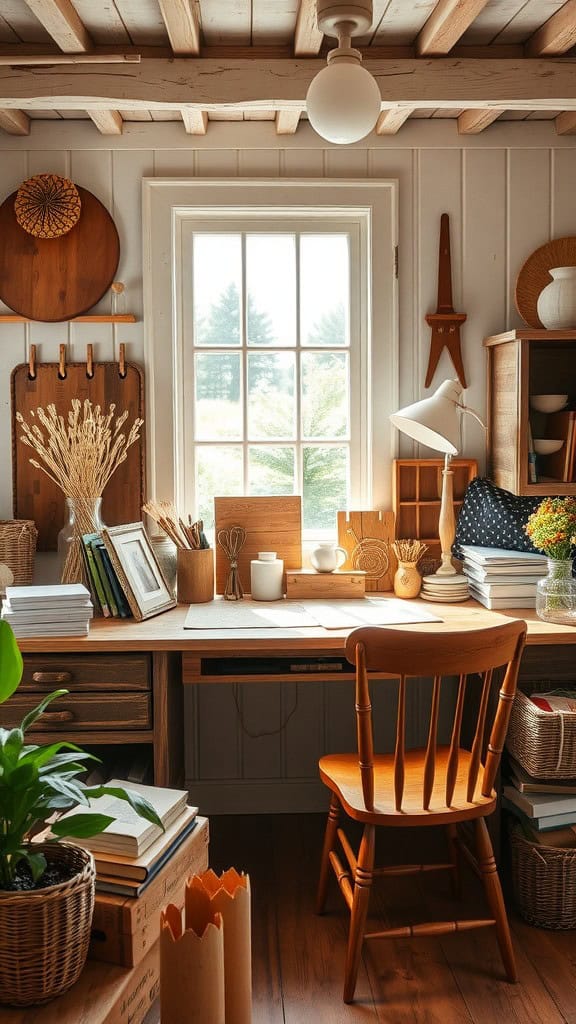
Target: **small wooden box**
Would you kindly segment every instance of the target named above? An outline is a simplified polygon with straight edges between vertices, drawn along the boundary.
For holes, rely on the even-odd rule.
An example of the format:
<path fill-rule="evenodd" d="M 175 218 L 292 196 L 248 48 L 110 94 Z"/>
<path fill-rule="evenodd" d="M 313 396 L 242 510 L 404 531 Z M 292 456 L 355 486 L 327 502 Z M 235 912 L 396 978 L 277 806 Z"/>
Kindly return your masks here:
<path fill-rule="evenodd" d="M 337 570 L 331 573 L 321 573 L 314 570 L 299 569 L 286 571 L 286 598 L 291 599 L 342 599 L 363 598 L 365 594 L 365 572 L 360 570 L 347 571 Z"/>
<path fill-rule="evenodd" d="M 199 817 L 196 828 L 138 898 L 96 891 L 96 896 L 89 953 L 89 958 L 130 967 L 139 963 L 160 937 L 160 912 L 170 901 L 180 909 L 183 905 L 186 880 L 193 874 L 203 873 L 208 867 L 209 822 L 207 818 Z"/>

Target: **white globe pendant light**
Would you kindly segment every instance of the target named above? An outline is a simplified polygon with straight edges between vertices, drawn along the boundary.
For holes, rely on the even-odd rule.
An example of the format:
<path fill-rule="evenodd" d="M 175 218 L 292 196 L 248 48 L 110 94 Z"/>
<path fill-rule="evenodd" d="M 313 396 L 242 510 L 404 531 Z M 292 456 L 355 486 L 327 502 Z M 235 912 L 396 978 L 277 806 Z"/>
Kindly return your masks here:
<path fill-rule="evenodd" d="M 318 73 L 310 84 L 306 99 L 308 118 L 315 131 L 325 140 L 339 144 L 349 144 L 360 140 L 370 133 L 375 126 L 381 109 L 381 97 L 378 85 L 373 77 L 362 65 L 361 52 L 351 47 L 351 37 L 365 31 L 370 27 L 372 19 L 372 0 L 317 0 L 317 19 L 319 29 L 326 34 L 338 36 L 339 47 L 329 53 L 327 67 Z"/>

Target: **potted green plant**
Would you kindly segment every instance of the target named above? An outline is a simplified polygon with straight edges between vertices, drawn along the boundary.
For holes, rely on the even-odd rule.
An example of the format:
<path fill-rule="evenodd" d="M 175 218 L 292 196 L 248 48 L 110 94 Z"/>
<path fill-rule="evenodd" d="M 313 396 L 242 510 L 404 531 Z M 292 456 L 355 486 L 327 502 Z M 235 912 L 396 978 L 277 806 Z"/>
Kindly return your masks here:
<path fill-rule="evenodd" d="M 106 815 L 82 812 L 81 806 L 90 806 L 91 799 L 110 794 L 128 802 L 140 816 L 163 827 L 153 807 L 139 795 L 125 789 L 85 785 L 80 778 L 93 756 L 66 740 L 40 746 L 28 740 L 26 733 L 52 701 L 68 691 L 59 689 L 45 697 L 16 728 L 0 729 L 0 1004 L 25 1005 L 44 1003 L 65 991 L 77 980 L 87 955 L 94 902 L 95 873 L 93 856 L 85 849 L 61 840 L 87 838 L 104 830 L 115 819 Z M 20 684 L 23 668 L 22 658 L 9 624 L 0 620 L 0 704 L 7 700 Z M 50 825 L 50 838 L 43 842 L 31 842 Z M 79 806 L 81 810 L 64 818 L 60 815 Z"/>

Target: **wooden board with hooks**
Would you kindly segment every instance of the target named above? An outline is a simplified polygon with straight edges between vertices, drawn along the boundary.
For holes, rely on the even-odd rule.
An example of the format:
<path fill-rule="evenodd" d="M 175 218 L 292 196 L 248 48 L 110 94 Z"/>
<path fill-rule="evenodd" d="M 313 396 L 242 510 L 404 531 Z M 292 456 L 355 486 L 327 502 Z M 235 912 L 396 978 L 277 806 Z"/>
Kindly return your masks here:
<path fill-rule="evenodd" d="M 29 361 L 14 367 L 11 378 L 13 496 L 15 518 L 34 519 L 39 532 L 38 550 L 56 550 L 57 534 L 65 521 L 65 500 L 59 488 L 41 471 L 32 466 L 29 461 L 33 451 L 18 441 L 20 433 L 15 413 L 20 412 L 27 422 L 34 422 L 31 412 L 54 403 L 59 414 L 66 416 L 73 398 L 87 399 L 107 410 L 113 402 L 118 415 L 128 409 L 128 426 L 137 417 L 144 418 L 144 382 L 142 369 L 126 361 L 125 346 L 121 343 L 118 362 L 96 362 L 92 345 L 87 345 L 86 363 L 66 363 L 66 345 L 60 345 L 59 360 L 55 363 L 37 363 L 35 346 L 31 344 Z M 145 470 L 144 425 L 140 439 L 129 449 L 128 457 L 112 477 L 103 495 L 102 514 L 105 523 L 110 526 L 142 520 L 141 510 L 145 497 Z"/>

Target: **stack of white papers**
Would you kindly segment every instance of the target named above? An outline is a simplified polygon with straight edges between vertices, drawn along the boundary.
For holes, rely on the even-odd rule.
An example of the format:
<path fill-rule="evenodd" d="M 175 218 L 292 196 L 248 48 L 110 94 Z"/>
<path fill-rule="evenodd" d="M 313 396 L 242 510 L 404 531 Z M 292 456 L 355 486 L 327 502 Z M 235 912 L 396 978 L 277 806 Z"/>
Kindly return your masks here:
<path fill-rule="evenodd" d="M 538 553 L 516 551 L 475 546 L 462 545 L 462 552 L 464 557 L 463 570 L 468 579 L 471 596 L 490 609 L 502 609 L 516 607 L 535 607 L 537 581 L 545 576 L 547 571 L 547 560 L 545 555 Z"/>
<path fill-rule="evenodd" d="M 61 584 L 40 586 L 10 586 L 6 588 L 6 597 L 2 604 L 1 618 L 9 623 L 17 637 L 47 636 L 82 636 L 88 633 L 90 619 L 93 615 L 93 607 L 88 589 L 81 584 Z"/>

